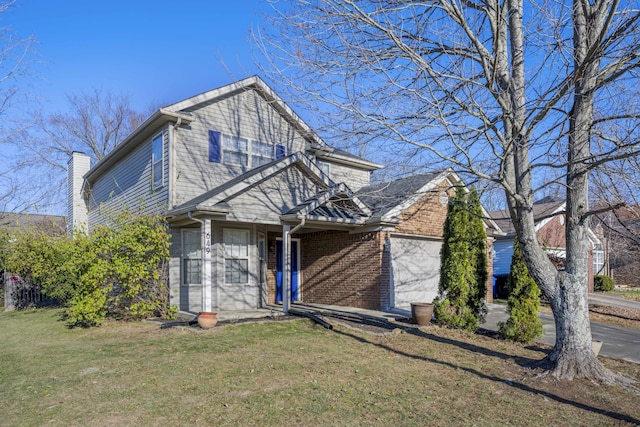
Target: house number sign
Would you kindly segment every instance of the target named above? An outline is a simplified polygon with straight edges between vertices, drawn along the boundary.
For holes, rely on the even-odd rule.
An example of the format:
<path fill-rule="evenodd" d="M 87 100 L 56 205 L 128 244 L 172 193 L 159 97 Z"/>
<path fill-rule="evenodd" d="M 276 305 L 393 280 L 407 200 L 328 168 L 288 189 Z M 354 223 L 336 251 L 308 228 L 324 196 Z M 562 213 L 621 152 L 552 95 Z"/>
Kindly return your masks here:
<path fill-rule="evenodd" d="M 206 233 L 205 238 L 205 251 L 208 255 L 209 254 L 211 250 L 210 245 L 211 247 L 211 238 L 210 233 Z"/>

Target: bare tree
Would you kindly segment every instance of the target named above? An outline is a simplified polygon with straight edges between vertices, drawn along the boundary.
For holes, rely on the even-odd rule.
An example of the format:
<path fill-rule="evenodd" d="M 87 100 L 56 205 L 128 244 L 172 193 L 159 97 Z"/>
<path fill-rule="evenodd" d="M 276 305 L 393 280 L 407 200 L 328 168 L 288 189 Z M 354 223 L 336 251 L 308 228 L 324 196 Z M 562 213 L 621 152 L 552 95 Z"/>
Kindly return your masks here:
<path fill-rule="evenodd" d="M 622 0 L 579 0 L 528 2 L 521 0 L 423 0 L 305 0 L 298 2 L 274 3 L 271 26 L 255 36 L 258 47 L 272 66 L 273 80 L 291 89 L 291 99 L 314 103 L 329 121 L 324 130 L 330 137 L 366 141 L 370 149 L 380 150 L 419 165 L 452 165 L 471 180 L 489 182 L 503 189 L 529 271 L 550 302 L 555 320 L 557 343 L 540 365 L 559 378 L 586 377 L 610 382 L 623 380 L 603 367 L 593 353 L 587 301 L 589 250 L 587 227 L 589 214 L 588 191 L 589 173 L 607 164 L 638 155 L 638 122 L 640 107 L 636 101 L 640 60 L 639 12 L 634 2 Z M 551 186 L 562 187 L 566 193 L 566 269 L 558 272 L 537 242 L 532 207 L 535 198 Z"/>
<path fill-rule="evenodd" d="M 50 114 L 45 114 L 40 111 L 33 113 L 29 128 L 15 138 L 15 144 L 20 150 L 19 166 L 25 175 L 30 179 L 43 181 L 42 188 L 52 206 L 60 205 L 63 201 L 65 172 L 68 160 L 75 150 L 90 155 L 92 163 L 99 161 L 136 128 L 147 116 L 132 109 L 128 96 L 117 95 L 109 91 L 95 89 L 91 92 L 67 95 L 67 111 Z"/>
<path fill-rule="evenodd" d="M 95 89 L 91 92 L 67 95 L 68 112 L 60 112 L 48 115 L 41 112 L 33 113 L 33 128 L 23 143 L 30 151 L 29 155 L 35 162 L 47 164 L 54 168 L 64 170 L 69 157 L 74 151 L 80 151 L 90 156 L 93 162 L 99 161 L 144 120 L 145 116 L 131 108 L 128 96 L 116 95 L 109 91 Z"/>
<path fill-rule="evenodd" d="M 0 211 L 22 211 L 28 208 L 29 202 L 34 202 L 40 200 L 38 192 L 27 182 L 16 178 L 14 174 L 16 165 L 13 161 L 13 150 L 9 143 L 14 136 L 22 131 L 23 127 L 22 121 L 17 118 L 14 113 L 15 108 L 20 102 L 20 97 L 26 96 L 26 92 L 21 85 L 25 83 L 28 76 L 29 64 L 35 40 L 33 36 L 21 37 L 9 26 L 3 24 L 0 28 L 0 154 L 3 160 L 0 170 Z M 0 1 L 0 17 L 4 18 L 10 9 L 15 6 L 16 0 Z M 28 198 L 22 196 L 29 194 Z"/>

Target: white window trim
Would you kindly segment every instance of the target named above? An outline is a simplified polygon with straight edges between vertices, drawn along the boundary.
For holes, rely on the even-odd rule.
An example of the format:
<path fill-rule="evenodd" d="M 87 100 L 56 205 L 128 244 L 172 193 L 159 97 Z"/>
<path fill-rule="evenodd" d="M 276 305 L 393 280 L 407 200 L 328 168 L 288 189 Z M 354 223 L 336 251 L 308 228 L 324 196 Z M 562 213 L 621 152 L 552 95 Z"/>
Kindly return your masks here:
<path fill-rule="evenodd" d="M 164 168 L 165 170 L 164 140 L 164 135 L 165 134 L 161 133 L 152 138 L 151 143 L 152 147 L 151 148 L 152 154 L 151 165 L 152 185 L 153 189 L 161 188 L 165 185 Z M 154 157 L 154 143 L 158 140 L 160 140 L 160 160 L 156 160 Z M 160 177 L 159 182 L 156 182 L 155 167 L 158 162 L 161 162 Z"/>
<path fill-rule="evenodd" d="M 267 163 L 276 159 L 276 144 L 262 141 L 241 136 L 236 136 L 221 132 L 220 131 L 221 139 L 220 143 L 221 159 L 221 163 L 233 166 L 238 166 L 252 169 L 261 165 L 253 165 L 252 157 L 259 157 L 267 159 L 264 155 L 257 150 L 255 150 L 254 144 L 268 145 L 271 149 L 271 155 L 268 159 Z M 247 150 L 245 151 L 231 150 L 227 148 L 227 144 L 228 138 L 239 138 L 247 141 Z M 247 160 L 246 164 L 230 163 L 226 155 L 227 152 L 241 153 L 242 155 L 246 155 Z"/>
<path fill-rule="evenodd" d="M 185 275 L 185 260 L 200 260 L 201 262 L 200 268 L 202 269 L 202 256 L 198 257 L 190 257 L 186 254 L 185 249 L 185 234 L 190 233 L 197 233 L 201 236 L 201 231 L 198 229 L 181 229 L 181 249 L 180 272 L 180 282 L 182 286 L 202 286 L 202 278 L 200 278 L 200 281 L 196 283 L 187 283 Z"/>
<path fill-rule="evenodd" d="M 247 284 L 250 282 L 251 256 L 251 232 L 249 229 L 235 228 L 223 228 L 224 261 L 224 275 L 223 275 L 225 283 L 237 285 L 240 284 Z M 246 260 L 247 270 L 247 280 L 244 282 L 226 282 L 226 260 Z M 246 234 L 246 255 L 238 256 L 234 256 L 230 255 L 227 251 L 227 232 L 241 232 Z"/>

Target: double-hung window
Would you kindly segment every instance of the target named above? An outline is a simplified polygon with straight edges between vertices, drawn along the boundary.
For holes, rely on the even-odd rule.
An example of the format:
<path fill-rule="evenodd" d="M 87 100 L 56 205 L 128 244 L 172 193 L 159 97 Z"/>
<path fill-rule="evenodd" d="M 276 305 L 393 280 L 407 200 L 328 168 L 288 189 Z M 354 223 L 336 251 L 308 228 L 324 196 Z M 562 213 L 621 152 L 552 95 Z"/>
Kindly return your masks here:
<path fill-rule="evenodd" d="M 249 253 L 249 230 L 224 228 L 223 234 L 225 253 L 225 282 L 233 284 L 243 284 L 248 283 Z"/>
<path fill-rule="evenodd" d="M 248 152 L 249 148 L 249 141 L 245 138 L 223 134 L 223 159 L 226 164 L 238 165 L 243 166 L 247 166 L 249 156 Z"/>
<path fill-rule="evenodd" d="M 202 284 L 202 269 L 201 234 L 201 230 L 182 230 L 182 237 L 183 257 L 182 261 L 183 279 L 183 284 L 188 285 Z"/>
<path fill-rule="evenodd" d="M 153 188 L 157 188 L 162 187 L 164 183 L 163 176 L 164 169 L 163 160 L 163 138 L 162 133 L 152 140 L 152 178 Z"/>
<path fill-rule="evenodd" d="M 265 143 L 258 141 L 252 141 L 251 166 L 253 168 L 260 166 L 273 160 L 274 158 L 274 145 Z"/>
<path fill-rule="evenodd" d="M 593 259 L 593 264 L 594 274 L 602 274 L 602 272 L 604 265 L 604 252 L 601 244 L 596 244 L 594 248 Z"/>
<path fill-rule="evenodd" d="M 252 168 L 258 167 L 275 159 L 280 159 L 286 156 L 286 146 L 277 144 L 266 143 L 262 141 L 253 140 L 235 135 L 226 134 L 213 130 L 209 130 L 208 134 L 209 142 L 209 161 L 212 162 L 245 167 Z"/>

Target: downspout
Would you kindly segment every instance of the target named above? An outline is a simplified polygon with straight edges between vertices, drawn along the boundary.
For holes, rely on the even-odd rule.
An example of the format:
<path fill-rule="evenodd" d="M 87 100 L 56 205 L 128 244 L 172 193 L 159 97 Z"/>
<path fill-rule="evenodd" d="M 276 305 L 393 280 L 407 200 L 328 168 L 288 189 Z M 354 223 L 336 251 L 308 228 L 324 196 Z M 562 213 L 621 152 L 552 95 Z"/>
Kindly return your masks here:
<path fill-rule="evenodd" d="M 302 216 L 300 216 L 297 218 L 301 220 L 301 221 L 299 224 L 292 229 L 291 229 L 289 233 L 290 235 L 293 234 L 305 225 L 306 221 L 306 217 Z"/>
<path fill-rule="evenodd" d="M 283 234 L 286 256 L 284 261 L 286 266 L 283 273 L 283 311 L 285 315 L 289 314 L 291 291 L 291 235 L 303 227 L 306 223 L 306 219 L 303 215 L 298 217 L 301 222 L 292 229 L 287 232 L 285 231 Z"/>
<path fill-rule="evenodd" d="M 169 158 L 169 196 L 170 200 L 169 203 L 171 207 L 176 207 L 176 199 L 175 188 L 176 186 L 174 180 L 176 176 L 175 169 L 175 146 L 177 142 L 176 137 L 178 130 L 182 123 L 182 117 L 178 117 L 176 123 L 171 127 L 172 133 L 170 137 Z"/>

